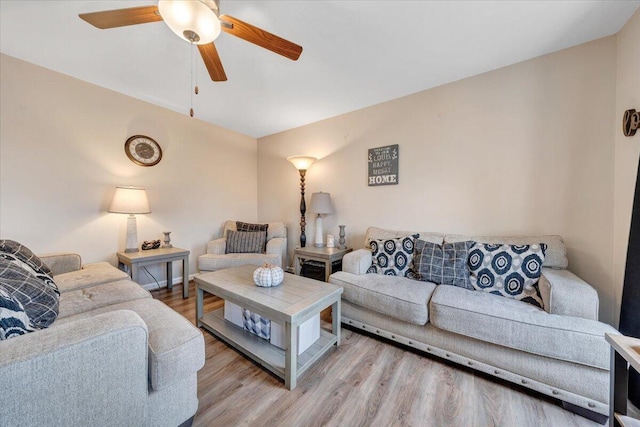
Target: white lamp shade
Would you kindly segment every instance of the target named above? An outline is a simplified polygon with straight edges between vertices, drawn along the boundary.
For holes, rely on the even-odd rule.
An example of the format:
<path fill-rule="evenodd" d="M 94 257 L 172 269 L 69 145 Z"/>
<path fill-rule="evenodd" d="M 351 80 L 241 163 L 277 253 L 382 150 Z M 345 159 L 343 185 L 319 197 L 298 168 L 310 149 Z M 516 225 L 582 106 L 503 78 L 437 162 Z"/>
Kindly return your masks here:
<path fill-rule="evenodd" d="M 298 170 L 308 170 L 311 166 L 317 159 L 311 156 L 291 156 L 286 159 L 293 164 Z"/>
<path fill-rule="evenodd" d="M 203 2 L 198 0 L 160 0 L 158 3 L 158 10 L 162 18 L 173 32 L 184 40 L 198 44 L 207 44 L 212 42 L 219 36 L 221 29 L 221 24 L 215 12 Z M 189 38 L 189 32 L 195 33 L 199 39 L 193 40 Z"/>
<path fill-rule="evenodd" d="M 108 211 L 112 213 L 137 214 L 146 214 L 151 212 L 145 188 L 127 186 L 129 187 L 118 186 L 115 193 Z"/>
<path fill-rule="evenodd" d="M 322 192 L 318 192 L 316 193 L 312 193 L 309 211 L 319 214 L 328 214 L 333 213 L 333 209 L 331 201 L 330 194 Z"/>

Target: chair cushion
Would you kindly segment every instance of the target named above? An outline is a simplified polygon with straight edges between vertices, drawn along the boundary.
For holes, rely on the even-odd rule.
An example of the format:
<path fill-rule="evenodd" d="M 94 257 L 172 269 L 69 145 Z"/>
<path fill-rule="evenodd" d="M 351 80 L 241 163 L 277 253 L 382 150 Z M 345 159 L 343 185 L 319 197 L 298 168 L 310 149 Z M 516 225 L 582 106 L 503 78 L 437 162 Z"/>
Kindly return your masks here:
<path fill-rule="evenodd" d="M 198 269 L 201 271 L 214 271 L 248 264 L 253 265 L 260 266 L 266 263 L 277 265 L 281 264 L 280 263 L 278 254 L 243 253 L 242 253 L 237 253 L 233 254 L 226 254 L 222 255 L 212 254 L 205 254 L 198 257 Z"/>
<path fill-rule="evenodd" d="M 54 326 L 78 319 L 95 316 L 99 314 L 117 310 L 130 310 L 136 313 L 142 318 L 148 329 L 149 371 L 149 379 L 151 387 L 155 390 L 160 390 L 164 389 L 196 372 L 204 366 L 204 339 L 202 333 L 186 319 L 160 301 L 148 298 L 123 302 L 115 305 L 101 308 L 59 320 Z"/>
<path fill-rule="evenodd" d="M 330 283 L 343 287 L 344 291 L 342 295 L 343 299 L 355 304 L 394 318 L 417 325 L 424 325 L 429 321 L 428 302 L 436 286 L 432 283 L 419 281 L 402 277 L 373 274 L 356 275 L 344 272 L 336 272 L 330 276 Z"/>
<path fill-rule="evenodd" d="M 610 349 L 604 338 L 604 332 L 616 333 L 615 329 L 603 323 L 593 320 L 550 314 L 539 308 L 519 301 L 500 297 L 484 292 L 473 291 L 451 286 L 438 286 L 429 303 L 430 323 L 441 329 L 506 347 L 556 359 L 577 363 L 602 369 L 609 369 L 609 361 Z"/>
<path fill-rule="evenodd" d="M 467 263 L 470 248 L 475 244 L 471 241 L 438 244 L 417 239 L 415 247 L 415 269 L 419 280 L 435 283 L 441 285 L 449 285 L 458 286 L 468 289 L 473 289 L 471 282 L 469 269 Z"/>

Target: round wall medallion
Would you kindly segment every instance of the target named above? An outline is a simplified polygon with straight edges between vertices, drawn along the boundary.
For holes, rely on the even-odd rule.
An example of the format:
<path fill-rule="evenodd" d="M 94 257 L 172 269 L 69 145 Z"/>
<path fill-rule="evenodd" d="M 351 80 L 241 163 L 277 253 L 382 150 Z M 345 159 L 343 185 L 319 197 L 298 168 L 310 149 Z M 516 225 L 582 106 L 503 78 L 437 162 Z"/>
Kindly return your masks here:
<path fill-rule="evenodd" d="M 162 150 L 158 143 L 150 137 L 142 135 L 134 135 L 125 141 L 125 151 L 129 159 L 136 164 L 142 166 L 153 166 L 159 163 L 162 158 Z"/>

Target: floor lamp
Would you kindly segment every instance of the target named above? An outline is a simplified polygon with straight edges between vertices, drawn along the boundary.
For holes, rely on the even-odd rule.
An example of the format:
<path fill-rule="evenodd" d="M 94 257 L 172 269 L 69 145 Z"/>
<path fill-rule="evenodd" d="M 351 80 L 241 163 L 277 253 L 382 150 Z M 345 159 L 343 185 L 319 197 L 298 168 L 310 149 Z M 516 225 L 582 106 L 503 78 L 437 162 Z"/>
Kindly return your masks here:
<path fill-rule="evenodd" d="M 118 185 L 110 206 L 107 212 L 129 214 L 127 221 L 127 232 L 125 252 L 129 253 L 134 252 L 138 252 L 137 226 L 135 214 L 146 214 L 151 212 L 145 188 L 128 186 L 124 187 Z"/>
<path fill-rule="evenodd" d="M 301 248 L 306 246 L 306 239 L 305 228 L 306 224 L 305 215 L 306 211 L 305 194 L 305 176 L 306 172 L 317 159 L 310 156 L 291 156 L 286 159 L 293 164 L 300 173 L 300 179 L 301 197 L 300 208 L 301 218 L 300 225 L 301 227 L 300 244 Z"/>

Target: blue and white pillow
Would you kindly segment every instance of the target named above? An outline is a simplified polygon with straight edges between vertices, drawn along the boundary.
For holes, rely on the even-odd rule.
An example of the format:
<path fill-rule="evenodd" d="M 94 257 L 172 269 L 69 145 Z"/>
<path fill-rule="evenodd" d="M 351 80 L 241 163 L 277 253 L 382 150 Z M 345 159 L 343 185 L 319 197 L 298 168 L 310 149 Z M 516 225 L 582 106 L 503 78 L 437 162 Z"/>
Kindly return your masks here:
<path fill-rule="evenodd" d="M 242 308 L 243 318 L 243 325 L 244 329 L 254 334 L 263 339 L 270 340 L 271 336 L 271 321 L 268 319 L 250 311 L 249 309 Z"/>
<path fill-rule="evenodd" d="M 366 272 L 369 273 L 407 277 L 415 279 L 417 276 L 414 267 L 413 259 L 414 253 L 414 239 L 419 238 L 419 234 L 414 234 L 416 235 L 397 238 L 378 240 L 371 240 L 372 264 Z"/>
<path fill-rule="evenodd" d="M 538 284 L 541 274 L 547 245 L 543 243 L 528 245 L 485 244 L 476 242 L 470 252 L 468 262 L 471 273 L 471 283 L 475 289 L 518 300 L 543 308 L 543 303 Z"/>
<path fill-rule="evenodd" d="M 0 286 L 0 340 L 3 340 L 25 334 L 36 330 L 30 325 L 30 321 L 22 305 L 18 299 L 11 296 L 4 287 Z"/>

